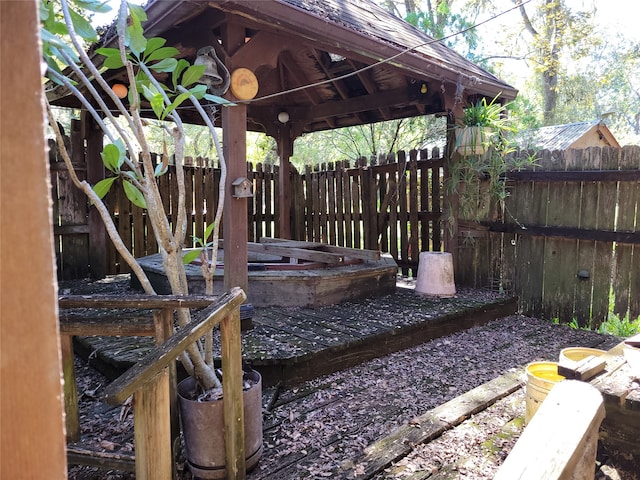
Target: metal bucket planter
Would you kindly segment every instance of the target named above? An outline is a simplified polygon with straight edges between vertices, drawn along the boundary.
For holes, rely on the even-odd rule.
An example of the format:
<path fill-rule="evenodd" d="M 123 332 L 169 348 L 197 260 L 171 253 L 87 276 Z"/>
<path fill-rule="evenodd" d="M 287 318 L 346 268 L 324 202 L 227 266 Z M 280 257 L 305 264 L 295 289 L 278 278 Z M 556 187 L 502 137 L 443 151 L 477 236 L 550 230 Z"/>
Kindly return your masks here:
<path fill-rule="evenodd" d="M 178 394 L 181 423 L 184 437 L 188 467 L 194 476 L 201 479 L 221 479 L 226 478 L 226 469 L 223 404 L 222 400 L 198 402 L 190 399 L 190 395 L 194 390 L 195 382 L 194 378 L 187 378 L 178 384 Z M 261 375 L 252 369 L 244 372 L 244 379 L 254 384 L 243 392 L 245 428 L 245 443 L 246 467 L 247 471 L 255 467 L 262 454 L 263 448 Z"/>

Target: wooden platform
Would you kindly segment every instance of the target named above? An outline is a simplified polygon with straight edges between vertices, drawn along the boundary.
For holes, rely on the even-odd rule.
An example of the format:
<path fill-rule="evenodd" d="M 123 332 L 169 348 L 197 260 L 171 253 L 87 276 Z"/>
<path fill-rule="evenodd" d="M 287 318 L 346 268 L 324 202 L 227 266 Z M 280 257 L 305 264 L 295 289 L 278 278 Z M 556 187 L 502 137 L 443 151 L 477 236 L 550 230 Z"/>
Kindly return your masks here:
<path fill-rule="evenodd" d="M 394 259 L 388 254 L 382 254 L 378 251 L 357 249 L 310 242 L 301 242 L 263 237 L 259 243 L 248 242 L 248 302 L 257 307 L 286 306 L 315 307 L 334 304 L 394 292 L 398 267 Z M 171 290 L 163 268 L 160 253 L 137 259 L 149 278 L 158 294 L 169 294 Z M 200 263 L 196 261 L 185 266 L 189 291 L 193 294 L 202 294 L 206 292 Z M 214 277 L 214 294 L 221 294 L 224 283 L 223 251 L 219 251 L 217 267 Z M 133 285 L 137 285 L 136 278 L 132 277 Z"/>
<path fill-rule="evenodd" d="M 254 309 L 253 329 L 243 333 L 243 360 L 262 373 L 264 386 L 278 384 L 289 385 L 355 365 L 367 360 L 412 346 L 511 314 L 516 311 L 516 299 L 489 292 L 480 292 L 476 290 L 462 290 L 453 298 L 443 299 L 418 295 L 412 289 L 397 287 L 393 293 L 368 299 L 315 308 L 289 307 L 266 307 Z M 91 360 L 94 366 L 110 378 L 114 378 L 142 358 L 154 341 L 148 337 L 83 337 L 76 340 L 76 351 Z"/>

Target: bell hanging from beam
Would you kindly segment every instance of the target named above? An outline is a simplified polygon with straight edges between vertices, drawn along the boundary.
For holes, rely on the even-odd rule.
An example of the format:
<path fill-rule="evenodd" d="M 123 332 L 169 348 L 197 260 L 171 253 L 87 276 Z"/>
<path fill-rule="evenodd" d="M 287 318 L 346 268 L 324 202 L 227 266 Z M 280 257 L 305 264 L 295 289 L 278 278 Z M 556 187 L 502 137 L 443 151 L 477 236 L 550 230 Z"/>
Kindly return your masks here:
<path fill-rule="evenodd" d="M 206 46 L 198 50 L 194 65 L 205 65 L 205 70 L 200 82 L 206 84 L 208 89 L 211 93 L 220 95 L 227 91 L 229 84 L 229 73 L 225 66 L 218 58 L 213 47 L 211 46 Z M 220 67 L 222 70 L 222 76 L 219 72 Z"/>

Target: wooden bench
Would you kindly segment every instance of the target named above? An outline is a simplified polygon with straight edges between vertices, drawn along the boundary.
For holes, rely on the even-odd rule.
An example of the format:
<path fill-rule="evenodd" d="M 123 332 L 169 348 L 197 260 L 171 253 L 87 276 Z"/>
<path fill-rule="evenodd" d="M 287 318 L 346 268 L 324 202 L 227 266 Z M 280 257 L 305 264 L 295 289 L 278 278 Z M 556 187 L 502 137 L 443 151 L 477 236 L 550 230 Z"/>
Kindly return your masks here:
<path fill-rule="evenodd" d="M 108 386 L 105 392 L 106 402 L 114 404 L 122 403 L 133 394 L 134 408 L 135 469 L 137 479 L 171 479 L 173 474 L 172 427 L 177 432 L 177 412 L 175 396 L 175 360 L 183 351 L 216 325 L 220 323 L 221 335 L 225 422 L 225 435 L 227 464 L 236 468 L 227 468 L 228 478 L 245 478 L 244 431 L 242 408 L 242 367 L 240 329 L 240 306 L 247 298 L 241 288 L 234 288 L 219 297 L 189 296 L 157 296 L 141 295 L 129 297 L 65 296 L 59 299 L 60 308 L 144 308 L 154 310 L 153 334 L 149 322 L 142 321 L 135 327 L 125 327 L 117 316 L 103 322 L 91 320 L 84 323 L 61 316 L 61 331 L 65 384 L 65 406 L 67 410 L 67 426 L 70 438 L 80 437 L 75 378 L 73 371 L 73 359 L 72 336 L 78 334 L 122 335 L 125 330 L 128 334 L 145 335 L 154 334 L 159 345 L 148 353 L 146 357 Z M 173 310 L 177 308 L 192 308 L 205 307 L 188 325 L 173 334 Z M 74 449 L 69 457 L 70 463 L 82 463 L 82 451 Z"/>
<path fill-rule="evenodd" d="M 566 380 L 555 385 L 551 390 L 495 476 L 494 480 L 585 480 L 594 479 L 599 427 L 605 415 L 602 396 L 594 386 L 575 380 Z"/>

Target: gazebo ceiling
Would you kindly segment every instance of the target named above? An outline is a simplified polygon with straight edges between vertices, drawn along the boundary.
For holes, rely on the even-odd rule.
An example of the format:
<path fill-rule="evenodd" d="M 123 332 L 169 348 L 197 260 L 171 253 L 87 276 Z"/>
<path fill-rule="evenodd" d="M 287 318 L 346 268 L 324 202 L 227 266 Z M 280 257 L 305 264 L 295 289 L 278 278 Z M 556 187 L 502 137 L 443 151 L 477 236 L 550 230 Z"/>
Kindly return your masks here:
<path fill-rule="evenodd" d="M 247 129 L 276 135 L 278 113 L 287 111 L 293 138 L 303 133 L 429 114 L 445 114 L 469 97 L 498 95 L 505 100 L 514 99 L 517 93 L 515 89 L 372 2 L 353 0 L 241 0 L 237 1 L 151 0 L 145 8 L 149 20 L 144 24 L 147 37 L 161 36 L 192 60 L 201 47 L 214 46 L 219 56 L 231 72 L 238 68 L 248 68 L 256 75 L 259 85 L 257 96 L 247 105 Z M 229 26 L 244 29 L 244 44 L 231 53 L 222 40 Z M 197 116 L 188 110 L 181 110 L 183 121 L 197 123 Z M 70 97 L 58 99 L 57 104 L 74 106 Z M 105 44 L 114 40 L 106 38 Z"/>

